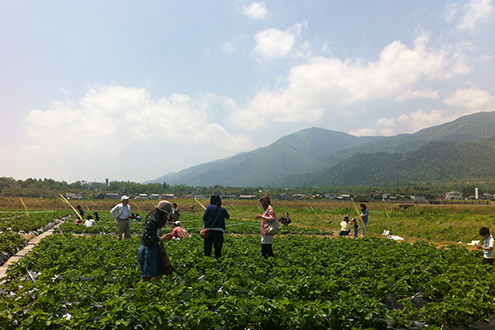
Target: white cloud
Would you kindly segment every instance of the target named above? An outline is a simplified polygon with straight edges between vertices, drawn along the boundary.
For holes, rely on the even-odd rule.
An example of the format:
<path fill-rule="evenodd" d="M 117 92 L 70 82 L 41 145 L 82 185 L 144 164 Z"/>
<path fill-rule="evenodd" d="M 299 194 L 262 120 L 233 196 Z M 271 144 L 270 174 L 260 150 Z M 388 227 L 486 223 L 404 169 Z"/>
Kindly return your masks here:
<path fill-rule="evenodd" d="M 450 22 L 454 21 L 457 14 L 458 9 L 457 4 L 450 4 L 452 5 L 447 5 L 446 8 L 445 20 L 448 22 Z"/>
<path fill-rule="evenodd" d="M 265 18 L 267 14 L 266 4 L 262 2 L 254 2 L 249 5 L 250 6 L 245 6 L 243 9 L 243 13 L 244 15 L 256 20 Z"/>
<path fill-rule="evenodd" d="M 365 128 L 358 130 L 352 130 L 348 133 L 357 136 L 392 136 L 401 133 L 413 133 L 428 127 L 435 126 L 454 120 L 458 116 L 446 115 L 444 110 L 433 110 L 429 112 L 423 110 L 419 110 L 408 114 L 402 114 L 395 118 L 380 118 L 374 123 L 373 128 Z"/>
<path fill-rule="evenodd" d="M 406 100 L 422 98 L 427 99 L 436 99 L 438 96 L 438 91 L 434 91 L 426 89 L 421 89 L 423 90 L 408 90 L 398 95 L 395 99 L 398 102 L 402 102 Z"/>
<path fill-rule="evenodd" d="M 495 13 L 495 9 L 493 5 L 491 0 L 471 0 L 470 3 L 465 6 L 466 13 L 461 19 L 457 26 L 459 29 L 474 30 L 475 26 L 478 21 L 485 20 Z"/>
<path fill-rule="evenodd" d="M 119 86 L 99 86 L 88 92 L 77 104 L 57 101 L 52 102 L 47 110 L 33 110 L 25 118 L 27 135 L 30 139 L 29 147 L 39 151 L 35 154 L 46 152 L 60 162 L 69 155 L 83 162 L 80 155 L 94 154 L 99 158 L 109 156 L 127 158 L 128 148 L 146 148 L 150 145 L 159 143 L 164 146 L 160 153 L 166 154 L 167 145 L 178 143 L 193 146 L 208 144 L 229 154 L 244 151 L 253 146 L 248 138 L 241 134 L 231 134 L 219 124 L 209 122 L 211 107 L 234 106 L 235 102 L 227 98 L 208 95 L 199 100 L 192 100 L 188 95 L 176 94 L 156 100 L 152 99 L 144 88 L 130 88 Z"/>
<path fill-rule="evenodd" d="M 460 72 L 457 68 L 458 63 L 464 59 L 447 47 L 436 50 L 427 48 L 429 34 L 423 34 L 416 39 L 412 49 L 397 40 L 382 49 L 378 62 L 365 62 L 360 59 L 349 59 L 343 60 L 336 58 L 314 57 L 306 64 L 297 66 L 291 69 L 287 78 L 287 86 L 276 90 L 261 90 L 246 107 L 236 110 L 231 117 L 233 123 L 243 127 L 246 122 L 251 123 L 250 127 L 254 129 L 263 123 L 279 121 L 294 122 L 300 121 L 314 123 L 321 119 L 326 112 L 340 112 L 347 111 L 346 107 L 358 103 L 377 100 L 392 99 L 397 97 L 401 98 L 416 86 L 426 80 L 449 79 Z M 423 92 L 422 97 L 435 97 L 434 92 Z"/>
<path fill-rule="evenodd" d="M 280 58 L 288 56 L 295 44 L 296 39 L 301 35 L 304 24 L 296 24 L 285 32 L 277 29 L 269 29 L 259 32 L 255 35 L 256 45 L 254 49 L 255 53 L 264 58 Z"/>
<path fill-rule="evenodd" d="M 471 112 L 492 110 L 495 106 L 495 98 L 485 91 L 473 86 L 467 89 L 458 89 L 453 93 L 445 98 L 443 102 L 445 105 L 454 106 L 461 106 L 470 111 Z"/>

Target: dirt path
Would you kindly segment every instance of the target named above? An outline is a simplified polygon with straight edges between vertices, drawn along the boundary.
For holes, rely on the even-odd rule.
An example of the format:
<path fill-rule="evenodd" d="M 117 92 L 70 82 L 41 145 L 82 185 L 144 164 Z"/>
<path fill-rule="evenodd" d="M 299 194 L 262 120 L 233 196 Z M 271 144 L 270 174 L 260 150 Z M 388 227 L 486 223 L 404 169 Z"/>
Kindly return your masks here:
<path fill-rule="evenodd" d="M 31 237 L 33 235 L 25 236 L 26 238 L 33 237 L 27 242 L 27 245 L 12 256 L 0 267 L 0 284 L 3 284 L 5 275 L 9 265 L 16 262 L 22 257 L 28 253 L 44 238 L 53 234 L 55 229 L 62 223 L 58 223 L 57 225 L 37 236 Z"/>

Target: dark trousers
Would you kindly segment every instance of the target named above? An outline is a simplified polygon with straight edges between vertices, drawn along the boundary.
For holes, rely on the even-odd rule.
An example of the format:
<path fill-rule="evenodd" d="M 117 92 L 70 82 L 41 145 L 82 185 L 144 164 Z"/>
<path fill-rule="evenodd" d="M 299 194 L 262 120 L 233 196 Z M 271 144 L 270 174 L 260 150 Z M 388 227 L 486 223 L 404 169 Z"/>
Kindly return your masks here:
<path fill-rule="evenodd" d="M 266 258 L 271 257 L 275 257 L 275 256 L 272 249 L 272 244 L 262 244 L 262 256 Z"/>
<path fill-rule="evenodd" d="M 223 245 L 224 239 L 223 234 L 224 233 L 220 231 L 210 230 L 209 233 L 208 237 L 204 240 L 204 252 L 205 256 L 211 256 L 212 247 L 214 247 L 215 251 L 215 258 L 218 259 L 221 257 L 221 252 Z"/>

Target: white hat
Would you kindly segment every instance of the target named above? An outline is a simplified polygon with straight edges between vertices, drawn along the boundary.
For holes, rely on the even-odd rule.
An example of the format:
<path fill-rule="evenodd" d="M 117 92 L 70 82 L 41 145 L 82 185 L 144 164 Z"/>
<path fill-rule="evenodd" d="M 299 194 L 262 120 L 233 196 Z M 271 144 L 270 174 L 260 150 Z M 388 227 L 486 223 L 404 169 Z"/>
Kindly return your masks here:
<path fill-rule="evenodd" d="M 178 226 L 181 225 L 180 221 L 175 221 L 174 224 Z"/>
<path fill-rule="evenodd" d="M 129 197 L 125 195 L 124 195 L 121 197 L 121 201 L 129 199 Z"/>

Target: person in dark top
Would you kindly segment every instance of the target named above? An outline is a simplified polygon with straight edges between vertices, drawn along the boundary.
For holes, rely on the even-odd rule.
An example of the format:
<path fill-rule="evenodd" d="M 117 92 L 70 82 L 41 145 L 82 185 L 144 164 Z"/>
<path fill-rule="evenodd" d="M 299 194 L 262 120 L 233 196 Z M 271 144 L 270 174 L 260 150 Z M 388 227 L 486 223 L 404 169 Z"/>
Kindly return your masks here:
<path fill-rule="evenodd" d="M 173 215 L 173 211 L 171 203 L 165 200 L 161 200 L 156 206 L 147 216 L 145 220 L 141 241 L 141 244 L 138 251 L 138 258 L 141 270 L 141 281 L 146 282 L 153 278 L 160 280 L 165 274 L 170 275 L 172 274 L 173 268 L 164 249 L 162 241 L 167 239 L 166 235 L 160 236 L 160 230 Z M 160 256 L 159 249 L 162 249 L 166 256 L 165 259 Z"/>
<path fill-rule="evenodd" d="M 203 216 L 204 226 L 203 228 L 210 228 L 209 235 L 204 240 L 204 252 L 205 256 L 211 256 L 212 246 L 215 250 L 215 257 L 217 260 L 220 259 L 224 240 L 225 223 L 225 219 L 231 218 L 228 212 L 222 205 L 221 199 L 219 195 L 213 195 L 210 199 L 210 205 L 207 207 Z"/>
<path fill-rule="evenodd" d="M 78 212 L 78 214 L 81 220 L 85 219 L 84 218 L 84 213 L 85 215 L 83 208 L 79 205 L 77 206 L 76 207 L 76 208 Z"/>

